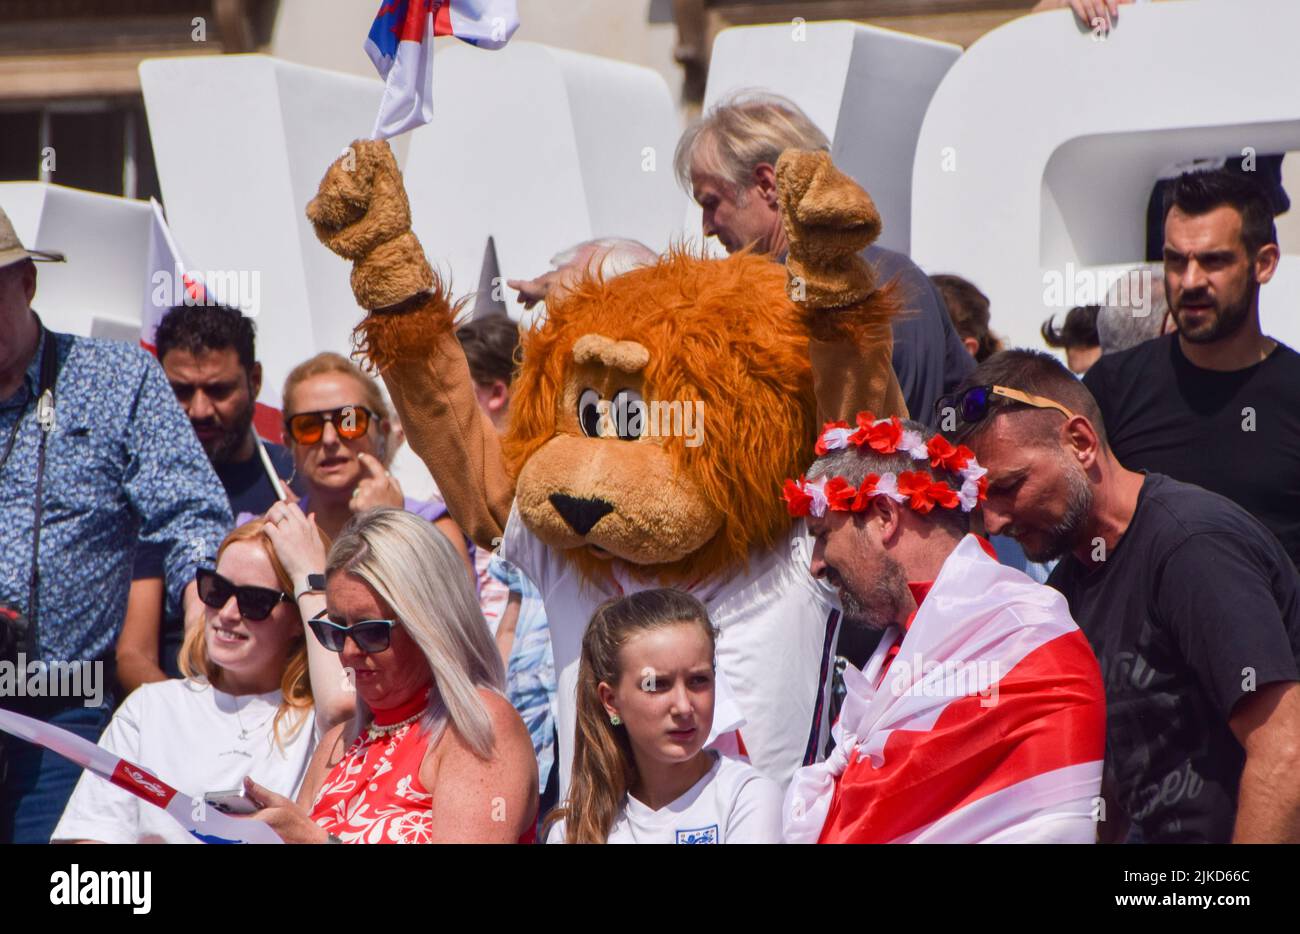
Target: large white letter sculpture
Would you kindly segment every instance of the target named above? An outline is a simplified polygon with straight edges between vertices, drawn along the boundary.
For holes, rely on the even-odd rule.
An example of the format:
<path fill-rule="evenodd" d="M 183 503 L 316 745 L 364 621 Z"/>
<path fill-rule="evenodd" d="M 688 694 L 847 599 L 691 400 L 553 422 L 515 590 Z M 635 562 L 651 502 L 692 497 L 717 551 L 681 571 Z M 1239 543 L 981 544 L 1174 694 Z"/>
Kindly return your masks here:
<path fill-rule="evenodd" d="M 1076 25 L 1068 10 L 1024 17 L 982 36 L 952 67 L 934 95 L 920 133 L 913 172 L 912 257 L 930 273 L 949 272 L 969 277 L 991 297 L 993 328 L 1017 345 L 1041 347 L 1041 320 L 1069 307 L 1069 290 L 1055 307 L 1044 300 L 1053 282 L 1086 280 L 1090 272 L 1142 260 L 1147 200 L 1161 167 L 1197 157 L 1247 157 L 1300 149 L 1300 58 L 1292 47 L 1300 29 L 1300 6 L 1289 0 L 1204 0 L 1123 7 L 1117 27 L 1104 40 Z M 1300 344 L 1300 256 L 1285 256 L 1279 275 L 1261 291 L 1265 331 L 1293 345 Z"/>

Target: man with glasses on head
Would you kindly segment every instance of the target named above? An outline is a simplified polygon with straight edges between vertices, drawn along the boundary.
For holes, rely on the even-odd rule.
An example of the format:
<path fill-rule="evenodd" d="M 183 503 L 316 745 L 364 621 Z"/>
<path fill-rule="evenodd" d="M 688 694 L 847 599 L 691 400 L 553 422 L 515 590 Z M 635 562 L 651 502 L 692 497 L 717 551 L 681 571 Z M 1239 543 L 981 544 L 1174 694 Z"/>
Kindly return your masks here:
<path fill-rule="evenodd" d="M 1300 841 L 1300 578 L 1281 544 L 1261 523 L 1226 498 L 1157 473 L 1137 473 L 1124 468 L 1110 449 L 1099 409 L 1089 390 L 1050 355 L 1019 350 L 999 353 L 978 366 L 953 396 L 939 402 L 939 421 L 955 425 L 956 440 L 971 447 L 988 473 L 984 519 L 988 532 L 1012 535 L 1032 560 L 1062 559 L 1047 583 L 1063 593 L 1100 662 L 1107 695 L 1107 742 L 1102 841 L 1187 842 Z"/>
<path fill-rule="evenodd" d="M 167 579 L 166 600 L 174 607 L 197 605 L 193 574 L 201 559 L 214 552 L 231 521 L 226 497 L 156 362 L 137 346 L 48 331 L 31 307 L 38 279 L 34 261 L 62 258 L 24 249 L 7 217 L 0 210 L 0 504 L 0 663 L 0 704 L 65 728 L 94 741 L 108 721 L 112 650 L 124 620 L 137 541 L 159 548 Z M 0 743 L 0 842 L 47 842 L 82 770 L 42 748 L 5 736 Z M 50 673 L 60 673 L 58 690 L 50 691 Z M 50 696 L 77 686 L 80 696 Z M 29 689 L 35 681 L 42 696 Z"/>

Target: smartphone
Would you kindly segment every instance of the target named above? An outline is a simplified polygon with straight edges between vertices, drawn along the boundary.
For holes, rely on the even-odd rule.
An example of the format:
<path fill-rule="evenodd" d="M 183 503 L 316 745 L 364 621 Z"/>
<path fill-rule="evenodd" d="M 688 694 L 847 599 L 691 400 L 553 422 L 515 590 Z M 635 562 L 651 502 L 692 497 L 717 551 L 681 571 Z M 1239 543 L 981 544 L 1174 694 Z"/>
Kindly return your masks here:
<path fill-rule="evenodd" d="M 245 795 L 244 789 L 240 787 L 229 791 L 209 792 L 204 795 L 205 804 L 225 814 L 236 815 L 246 815 L 254 813 L 260 809 L 254 802 Z"/>

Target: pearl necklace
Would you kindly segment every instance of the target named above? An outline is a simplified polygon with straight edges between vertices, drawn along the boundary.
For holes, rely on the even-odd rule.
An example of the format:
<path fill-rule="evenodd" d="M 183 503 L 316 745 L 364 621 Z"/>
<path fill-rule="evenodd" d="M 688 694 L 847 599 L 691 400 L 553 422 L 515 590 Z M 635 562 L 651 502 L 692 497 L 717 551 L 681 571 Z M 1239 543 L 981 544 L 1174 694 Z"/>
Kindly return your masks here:
<path fill-rule="evenodd" d="M 424 711 L 420 711 L 411 716 L 395 723 L 386 725 L 380 725 L 372 724 L 368 726 L 368 740 L 373 741 L 381 737 L 392 733 L 414 722 L 424 715 Z"/>

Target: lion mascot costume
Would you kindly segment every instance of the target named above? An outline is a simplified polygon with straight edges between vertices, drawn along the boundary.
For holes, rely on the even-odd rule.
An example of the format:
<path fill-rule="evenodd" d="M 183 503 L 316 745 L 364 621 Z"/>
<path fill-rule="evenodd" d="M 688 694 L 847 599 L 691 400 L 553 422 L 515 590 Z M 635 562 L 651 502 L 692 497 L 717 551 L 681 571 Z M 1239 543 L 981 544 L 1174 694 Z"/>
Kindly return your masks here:
<path fill-rule="evenodd" d="M 399 170 L 387 142 L 360 141 L 328 170 L 306 212 L 321 242 L 354 265 L 350 284 L 366 316 L 355 332 L 357 348 L 383 377 L 412 447 L 428 466 L 457 522 L 479 546 L 496 548 L 531 579 L 544 597 L 558 678 L 561 793 L 567 789 L 575 723 L 575 689 L 582 634 L 596 606 L 607 598 L 651 587 L 672 585 L 703 601 L 717 630 L 718 691 L 712 740 L 745 750 L 756 767 L 784 787 L 798 766 L 816 761 L 826 742 L 830 684 L 840 616 L 835 590 L 809 574 L 813 540 L 782 503 L 782 483 L 809 465 L 821 423 L 863 411 L 907 415 L 891 365 L 890 319 L 899 303 L 856 254 L 880 234 L 880 218 L 869 196 L 820 152 L 787 152 L 776 167 L 783 219 L 790 246 L 786 267 L 746 252 L 716 261 L 674 250 L 658 263 L 607 280 L 591 274 L 548 309 L 545 321 L 523 336 L 521 368 L 513 385 L 509 429 L 502 440 L 477 407 L 468 365 L 454 334 L 454 304 L 432 270 L 414 233 Z M 702 431 L 679 430 L 686 409 L 702 415 Z"/>

